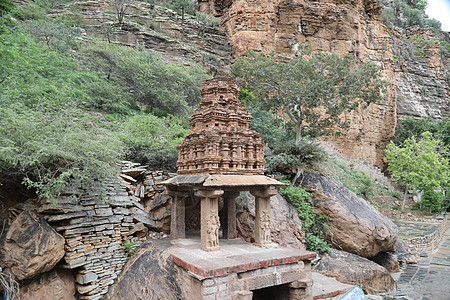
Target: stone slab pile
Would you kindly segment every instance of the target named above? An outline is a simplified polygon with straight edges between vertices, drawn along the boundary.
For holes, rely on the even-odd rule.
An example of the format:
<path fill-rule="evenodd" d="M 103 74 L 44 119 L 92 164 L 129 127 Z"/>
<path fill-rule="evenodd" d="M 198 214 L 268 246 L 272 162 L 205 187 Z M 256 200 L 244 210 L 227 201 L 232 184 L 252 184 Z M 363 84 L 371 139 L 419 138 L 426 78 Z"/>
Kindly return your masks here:
<path fill-rule="evenodd" d="M 141 166 L 130 162 L 122 162 L 123 172 L 119 175 L 120 181 L 103 183 L 106 187 L 106 191 L 100 194 L 88 190 L 76 189 L 66 192 L 58 198 L 44 203 L 39 207 L 39 211 L 47 220 L 65 239 L 64 269 L 77 269 L 76 286 L 80 300 L 94 300 L 99 299 L 108 292 L 108 288 L 118 276 L 127 260 L 127 246 L 131 248 L 139 246 L 147 235 L 158 238 L 160 234 L 151 231 L 156 228 L 156 224 L 147 214 L 141 201 L 145 195 L 152 196 L 159 188 L 157 184 L 145 186 L 137 181 L 144 177 L 148 181 L 157 182 L 152 173 L 149 174 L 145 166 Z"/>

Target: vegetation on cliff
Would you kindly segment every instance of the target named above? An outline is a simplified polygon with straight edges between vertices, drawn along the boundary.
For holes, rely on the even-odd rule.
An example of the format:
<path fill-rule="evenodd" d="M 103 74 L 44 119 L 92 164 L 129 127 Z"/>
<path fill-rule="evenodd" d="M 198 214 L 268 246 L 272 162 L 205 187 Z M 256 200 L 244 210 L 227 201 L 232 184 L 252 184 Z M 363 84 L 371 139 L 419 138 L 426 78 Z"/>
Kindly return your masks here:
<path fill-rule="evenodd" d="M 149 163 L 157 167 L 173 166 L 176 159 L 175 144 L 184 135 L 188 124 L 171 115 L 182 115 L 189 112 L 200 99 L 199 85 L 207 76 L 202 69 L 194 64 L 190 67 L 183 67 L 165 62 L 156 55 L 122 46 L 100 45 L 93 39 L 81 38 L 79 29 L 59 22 L 41 19 L 15 22 L 10 16 L 21 17 L 21 12 L 9 3 L 2 6 L 0 42 L 0 172 L 6 172 L 42 197 L 51 197 L 58 194 L 68 184 L 92 184 L 110 178 L 115 174 L 115 162 L 125 158 L 140 159 L 142 163 Z"/>

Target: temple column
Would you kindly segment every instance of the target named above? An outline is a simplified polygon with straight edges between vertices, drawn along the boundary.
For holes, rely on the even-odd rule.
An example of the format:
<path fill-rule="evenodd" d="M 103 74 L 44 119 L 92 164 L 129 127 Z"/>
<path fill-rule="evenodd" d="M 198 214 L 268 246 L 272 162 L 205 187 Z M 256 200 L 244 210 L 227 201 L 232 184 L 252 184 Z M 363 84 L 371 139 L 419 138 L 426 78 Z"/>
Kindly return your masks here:
<path fill-rule="evenodd" d="M 236 238 L 236 199 L 239 195 L 239 192 L 225 192 L 223 196 L 224 202 L 224 208 L 223 208 L 225 212 L 222 226 L 223 232 L 223 238 L 228 239 L 232 239 Z"/>
<path fill-rule="evenodd" d="M 255 218 L 255 243 L 259 246 L 263 246 L 271 242 L 270 237 L 270 197 L 271 197 L 277 194 L 277 189 L 271 186 L 270 187 L 258 189 L 259 190 L 251 190 L 250 192 L 255 198 L 255 211 L 256 209 Z"/>
<path fill-rule="evenodd" d="M 168 190 L 168 194 L 172 199 L 171 221 L 170 234 L 170 238 L 175 239 L 181 238 L 185 238 L 185 197 L 187 193 L 178 191 Z"/>
<path fill-rule="evenodd" d="M 222 190 L 197 190 L 195 193 L 196 196 L 201 198 L 201 249 L 205 251 L 211 251 L 218 250 L 219 248 L 218 232 L 220 227 L 220 222 L 218 214 L 218 200 L 220 196 L 224 193 Z"/>

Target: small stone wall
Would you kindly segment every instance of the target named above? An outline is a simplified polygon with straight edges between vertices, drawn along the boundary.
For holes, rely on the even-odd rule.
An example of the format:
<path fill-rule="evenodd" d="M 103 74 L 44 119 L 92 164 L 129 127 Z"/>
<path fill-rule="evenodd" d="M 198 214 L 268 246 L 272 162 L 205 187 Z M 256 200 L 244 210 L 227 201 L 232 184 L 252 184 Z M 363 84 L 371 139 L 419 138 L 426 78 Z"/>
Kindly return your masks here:
<path fill-rule="evenodd" d="M 409 249 L 411 253 L 415 253 L 423 251 L 434 251 L 438 246 L 450 224 L 450 219 L 448 213 L 442 221 L 436 230 L 432 233 L 428 235 L 420 236 L 409 238 L 404 239 L 408 244 Z"/>
<path fill-rule="evenodd" d="M 74 189 L 54 200 L 45 202 L 40 206 L 39 211 L 46 218 L 48 223 L 66 239 L 65 245 L 64 268 L 71 269 L 77 269 L 76 285 L 79 295 L 78 299 L 95 300 L 99 299 L 108 292 L 108 288 L 121 272 L 124 265 L 127 260 L 126 245 L 132 248 L 139 246 L 148 235 L 153 238 L 165 237 L 165 235 L 149 231 L 156 229 L 156 224 L 145 211 L 141 200 L 147 196 L 152 197 L 156 192 L 157 186 L 156 181 L 159 177 L 163 178 L 162 172 L 149 172 L 146 167 L 128 162 L 123 162 L 120 182 L 103 183 L 107 186 L 105 194 L 98 194 L 84 189 Z M 142 179 L 146 180 L 146 185 L 139 183 Z"/>
<path fill-rule="evenodd" d="M 299 262 L 291 264 L 274 266 L 240 273 L 234 273 L 224 276 L 205 279 L 196 276 L 190 272 L 187 272 L 177 265 L 180 286 L 182 287 L 184 299 L 189 300 L 196 300 L 200 299 L 207 300 L 223 300 L 246 299 L 252 299 L 252 291 L 268 287 L 278 286 L 304 280 L 304 286 L 294 287 L 290 289 L 302 289 L 306 290 L 310 280 L 306 275 L 310 270 L 310 263 Z M 306 296 L 297 298 L 287 295 L 286 299 L 309 299 L 311 292 L 304 291 Z"/>

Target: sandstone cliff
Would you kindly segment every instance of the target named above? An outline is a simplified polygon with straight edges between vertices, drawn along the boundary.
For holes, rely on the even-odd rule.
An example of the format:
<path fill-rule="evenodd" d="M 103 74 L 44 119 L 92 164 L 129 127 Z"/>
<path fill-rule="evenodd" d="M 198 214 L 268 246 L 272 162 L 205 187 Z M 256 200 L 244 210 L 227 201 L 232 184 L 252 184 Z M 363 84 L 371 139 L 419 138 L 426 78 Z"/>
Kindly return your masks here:
<path fill-rule="evenodd" d="M 248 0 L 199 0 L 200 11 L 208 12 L 220 18 L 229 38 L 233 56 L 243 55 L 249 49 L 265 52 L 275 51 L 279 53 L 294 53 L 300 43 L 309 43 L 312 50 L 354 55 L 356 62 L 372 62 L 379 66 L 384 77 L 390 84 L 385 94 L 385 101 L 345 116 L 351 120 L 351 128 L 345 136 L 338 139 L 329 139 L 328 142 L 347 156 L 371 162 L 379 166 L 383 165 L 384 149 L 394 132 L 398 120 L 409 116 L 414 117 L 430 116 L 436 120 L 448 116 L 449 88 L 445 75 L 448 70 L 448 58 L 442 55 L 438 45 L 431 43 L 422 44 L 416 42 L 416 48 L 420 50 L 426 46 L 425 57 L 414 55 L 410 39 L 414 36 L 424 37 L 428 40 L 432 39 L 430 31 L 412 30 L 405 32 L 390 30 L 383 24 L 380 6 L 376 0 L 262 0 L 258 1 Z"/>
<path fill-rule="evenodd" d="M 195 61 L 200 64 L 211 74 L 223 73 L 223 66 L 230 64 L 231 60 L 231 55 L 226 35 L 222 27 L 204 24 L 194 16 L 186 15 L 182 17 L 174 11 L 161 6 L 138 1 L 130 3 L 126 10 L 124 22 L 121 26 L 117 21 L 117 16 L 113 1 L 100 1 L 77 2 L 67 5 L 60 6 L 52 11 L 52 17 L 63 17 L 76 14 L 81 20 L 79 25 L 84 29 L 87 36 L 108 40 L 112 43 L 137 47 L 161 54 L 167 61 L 188 65 Z M 104 26 L 108 24 L 111 26 L 107 35 Z"/>

